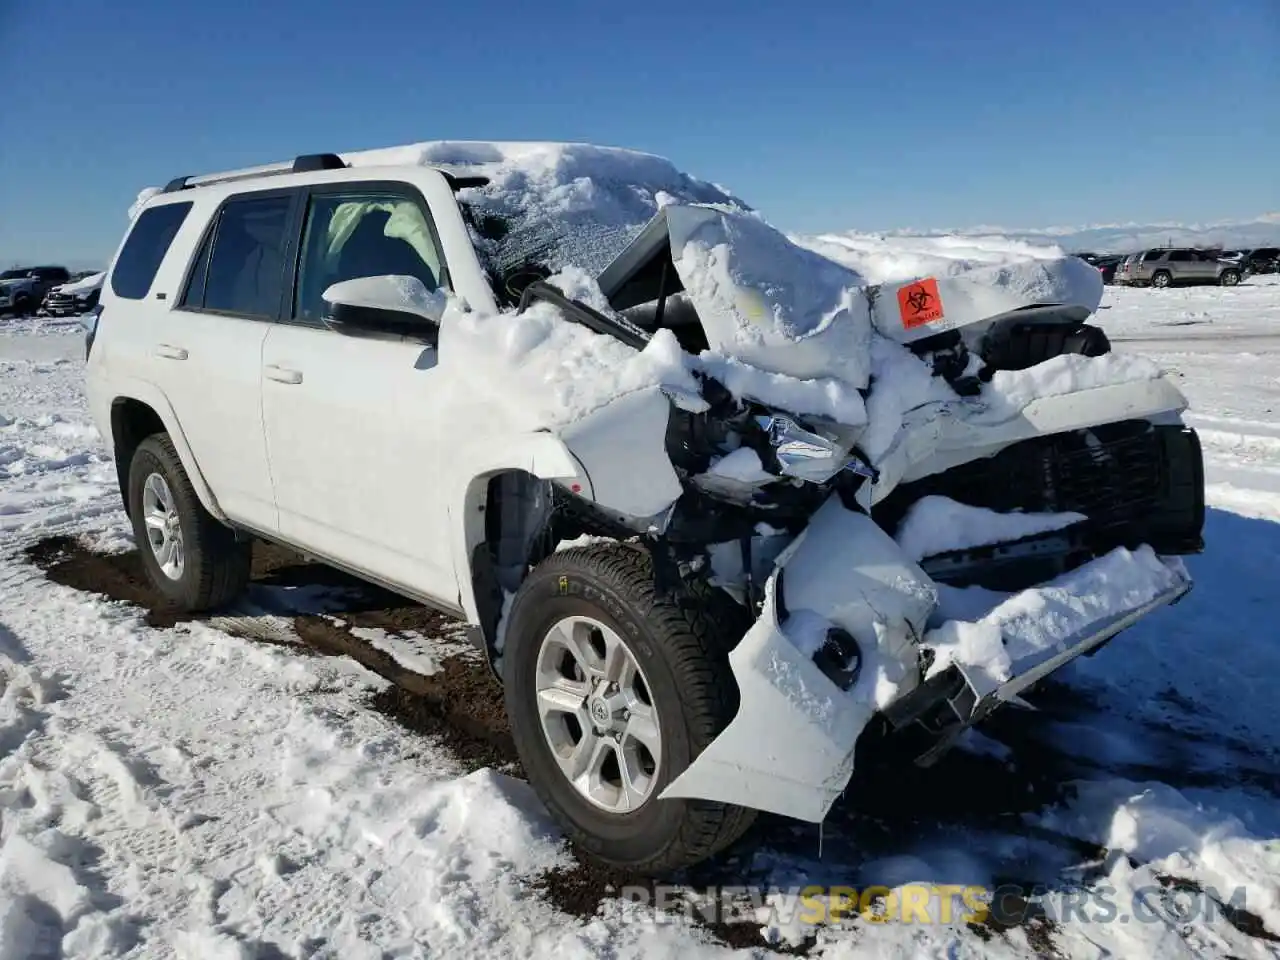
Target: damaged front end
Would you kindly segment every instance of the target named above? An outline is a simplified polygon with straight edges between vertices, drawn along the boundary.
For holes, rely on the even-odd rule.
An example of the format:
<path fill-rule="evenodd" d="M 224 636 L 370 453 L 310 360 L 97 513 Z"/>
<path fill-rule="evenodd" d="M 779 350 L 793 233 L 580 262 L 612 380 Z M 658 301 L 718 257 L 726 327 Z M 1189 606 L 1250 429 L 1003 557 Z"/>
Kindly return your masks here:
<path fill-rule="evenodd" d="M 1203 475 L 1198 440 L 1178 416 L 1186 401 L 1162 378 L 1089 366 L 1110 359 L 1106 336 L 1083 322 L 1091 311 L 1088 290 L 1066 303 L 1025 302 L 1029 289 L 1051 297 L 1071 289 L 1074 267 L 1046 268 L 1025 288 L 990 290 L 970 277 L 851 290 L 845 276 L 826 277 L 839 289 L 808 329 L 768 298 L 801 296 L 781 283 L 743 284 L 735 249 L 762 243 L 758 225 L 716 212 L 667 210 L 599 279 L 618 320 L 574 304 L 578 322 L 643 343 L 658 330 L 670 330 L 693 357 L 700 396 L 658 388 L 630 393 L 560 433 L 592 481 L 594 503 L 562 498 L 563 539 L 586 533 L 638 541 L 651 552 L 658 591 L 695 598 L 706 585 L 724 590 L 748 610 L 754 621 L 728 655 L 741 700 L 730 724 L 660 795 L 730 803 L 819 822 L 850 780 L 858 739 L 877 716 L 888 728 L 925 730 L 933 740 L 920 762 L 935 760 L 967 728 L 1074 658 L 1092 652 L 1124 628 L 1185 594 L 1192 584 L 1177 556 L 1202 549 Z M 917 553 L 905 549 L 907 526 L 925 501 L 951 504 L 970 532 L 945 531 Z M 893 398 L 898 372 L 915 383 L 886 431 L 883 396 Z M 1033 533 L 1020 532 L 1019 518 L 1059 518 Z M 1069 379 L 1028 392 L 1046 370 Z M 898 329 L 886 305 L 899 304 Z M 906 323 L 917 306 L 925 319 Z"/>

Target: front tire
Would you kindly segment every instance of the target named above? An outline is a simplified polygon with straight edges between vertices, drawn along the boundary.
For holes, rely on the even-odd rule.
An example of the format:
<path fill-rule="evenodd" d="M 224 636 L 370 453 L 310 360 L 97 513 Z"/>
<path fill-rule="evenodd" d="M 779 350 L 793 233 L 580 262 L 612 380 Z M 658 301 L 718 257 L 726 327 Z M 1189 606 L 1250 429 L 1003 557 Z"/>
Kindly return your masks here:
<path fill-rule="evenodd" d="M 1220 284 L 1223 286 L 1234 286 L 1239 284 L 1241 278 L 1239 272 L 1234 270 L 1225 270 L 1220 277 Z"/>
<path fill-rule="evenodd" d="M 727 659 L 728 650 L 748 625 L 739 606 L 710 588 L 690 607 L 656 595 L 649 554 L 638 548 L 613 543 L 559 552 L 540 564 L 521 585 L 509 613 L 502 663 L 506 704 L 515 743 L 529 781 L 571 840 L 592 859 L 644 874 L 662 874 L 700 861 L 737 841 L 754 819 L 756 811 L 723 803 L 686 799 L 660 799 L 660 794 L 729 723 L 737 709 L 737 690 Z"/>
<path fill-rule="evenodd" d="M 141 441 L 132 458 L 128 483 L 128 505 L 136 542 L 148 580 L 170 606 L 184 612 L 199 612 L 223 606 L 243 591 L 249 579 L 252 543 L 237 540 L 235 532 L 221 523 L 204 509 L 168 434 L 155 434 Z"/>

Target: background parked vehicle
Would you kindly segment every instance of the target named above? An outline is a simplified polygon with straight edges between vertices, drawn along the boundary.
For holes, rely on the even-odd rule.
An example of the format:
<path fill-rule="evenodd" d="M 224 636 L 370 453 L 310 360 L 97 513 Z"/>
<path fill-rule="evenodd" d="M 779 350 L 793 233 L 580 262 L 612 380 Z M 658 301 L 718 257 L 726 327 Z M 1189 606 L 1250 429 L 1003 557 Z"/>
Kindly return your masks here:
<path fill-rule="evenodd" d="M 34 314 L 41 305 L 48 291 L 55 286 L 70 282 L 71 275 L 67 268 L 62 266 L 15 267 L 0 274 L 0 314 L 11 313 L 21 316 Z"/>
<path fill-rule="evenodd" d="M 45 298 L 42 309 L 50 315 L 57 317 L 79 315 L 92 310 L 98 303 L 105 275 L 103 272 L 85 276 L 70 283 L 60 285 L 51 289 Z"/>
<path fill-rule="evenodd" d="M 1244 271 L 1240 263 L 1222 258 L 1219 252 L 1184 248 L 1160 248 L 1129 255 L 1115 273 L 1115 282 L 1123 285 L 1150 286 L 1161 288 L 1182 284 L 1218 284 L 1232 287 L 1242 279 Z"/>
<path fill-rule="evenodd" d="M 1126 258 L 1125 254 L 1106 254 L 1080 253 L 1076 255 L 1098 269 L 1105 284 L 1113 283 L 1117 269 Z"/>
<path fill-rule="evenodd" d="M 1250 250 L 1242 250 L 1229 257 L 1241 265 L 1243 275 L 1280 273 L 1280 247 L 1263 247 Z"/>

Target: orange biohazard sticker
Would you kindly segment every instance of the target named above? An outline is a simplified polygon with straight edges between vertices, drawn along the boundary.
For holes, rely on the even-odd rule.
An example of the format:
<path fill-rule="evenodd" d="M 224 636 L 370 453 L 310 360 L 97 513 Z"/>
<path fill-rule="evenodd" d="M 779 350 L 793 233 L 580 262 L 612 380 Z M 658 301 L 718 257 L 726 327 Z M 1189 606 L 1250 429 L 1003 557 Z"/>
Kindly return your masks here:
<path fill-rule="evenodd" d="M 928 277 L 898 289 L 898 299 L 903 327 L 908 330 L 934 322 L 945 317 L 936 279 Z"/>

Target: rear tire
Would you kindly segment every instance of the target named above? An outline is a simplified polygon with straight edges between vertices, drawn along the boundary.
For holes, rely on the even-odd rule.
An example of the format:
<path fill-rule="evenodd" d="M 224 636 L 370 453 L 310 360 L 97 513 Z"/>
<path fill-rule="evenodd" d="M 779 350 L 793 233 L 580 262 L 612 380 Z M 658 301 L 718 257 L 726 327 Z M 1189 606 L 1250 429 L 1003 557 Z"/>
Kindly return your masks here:
<path fill-rule="evenodd" d="M 200 612 L 226 605 L 243 591 L 249 579 L 252 550 L 251 542 L 237 540 L 234 531 L 222 524 L 204 508 L 168 435 L 160 432 L 143 440 L 132 455 L 128 483 L 128 505 L 136 542 L 148 580 L 170 606 L 184 612 Z"/>
<path fill-rule="evenodd" d="M 1172 275 L 1167 271 L 1160 270 L 1153 274 L 1151 281 L 1151 285 L 1156 288 L 1162 289 L 1167 288 L 1172 285 Z"/>
<path fill-rule="evenodd" d="M 628 545 L 612 543 L 557 552 L 532 571 L 520 588 L 510 610 L 502 661 L 506 705 L 515 743 L 531 785 L 573 842 L 589 857 L 612 866 L 653 875 L 691 865 L 728 847 L 745 833 L 755 818 L 755 810 L 722 803 L 688 799 L 660 799 L 659 795 L 729 723 L 738 708 L 738 694 L 726 654 L 750 623 L 743 610 L 711 587 L 689 607 L 655 594 L 649 554 Z M 608 664 L 620 644 L 630 659 L 631 688 L 641 690 L 640 700 L 622 700 L 636 710 L 622 710 L 614 734 L 592 707 L 627 691 L 628 680 L 610 688 Z M 574 754 L 590 743 L 600 742 L 602 761 L 571 780 Z M 557 703 L 549 708 L 540 692 L 550 683 L 569 686 L 572 710 Z M 657 726 L 635 746 L 628 732 L 635 715 Z M 628 757 L 640 759 L 639 777 L 621 772 Z M 644 799 L 629 804 L 619 799 L 628 787 Z M 565 660 L 560 647 L 583 650 Z M 659 745 L 653 752 L 644 747 L 646 739 Z"/>

